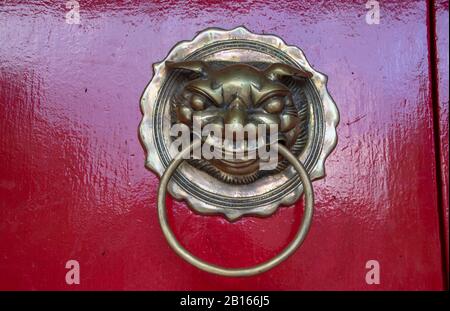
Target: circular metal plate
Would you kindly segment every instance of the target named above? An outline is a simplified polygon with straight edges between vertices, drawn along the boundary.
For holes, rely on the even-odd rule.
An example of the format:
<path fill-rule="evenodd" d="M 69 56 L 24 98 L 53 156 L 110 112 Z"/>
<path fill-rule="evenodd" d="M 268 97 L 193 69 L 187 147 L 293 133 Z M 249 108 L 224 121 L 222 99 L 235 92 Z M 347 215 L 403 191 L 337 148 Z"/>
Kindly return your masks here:
<path fill-rule="evenodd" d="M 297 155 L 306 168 L 312 181 L 325 175 L 324 162 L 337 143 L 336 128 L 339 121 L 339 114 L 336 106 L 326 89 L 326 76 L 314 70 L 309 64 L 301 50 L 296 47 L 286 45 L 281 39 L 275 36 L 253 34 L 241 26 L 232 30 L 208 29 L 200 33 L 191 41 L 185 41 L 177 44 L 163 61 L 154 65 L 154 76 L 147 86 L 141 99 L 141 108 L 144 116 L 140 125 L 140 136 L 147 152 L 146 166 L 161 176 L 176 154 L 171 154 L 169 146 L 173 139 L 170 135 L 170 128 L 172 124 L 171 105 L 177 85 L 182 82 L 182 77 L 179 73 L 168 70 L 166 60 L 175 62 L 199 60 L 213 64 L 228 63 L 243 63 L 263 67 L 275 63 L 282 63 L 305 70 L 312 74 L 311 78 L 305 81 L 288 83 L 294 99 L 297 110 L 305 114 L 304 135 L 297 145 Z M 176 199 L 186 200 L 190 207 L 201 213 L 222 213 L 231 221 L 247 214 L 266 216 L 274 212 L 278 206 L 294 204 L 303 192 L 301 181 L 291 166 L 287 166 L 273 174 L 266 174 L 243 184 L 235 184 L 222 180 L 210 172 L 198 168 L 192 163 L 185 162 L 179 168 L 169 183 L 168 190 Z"/>

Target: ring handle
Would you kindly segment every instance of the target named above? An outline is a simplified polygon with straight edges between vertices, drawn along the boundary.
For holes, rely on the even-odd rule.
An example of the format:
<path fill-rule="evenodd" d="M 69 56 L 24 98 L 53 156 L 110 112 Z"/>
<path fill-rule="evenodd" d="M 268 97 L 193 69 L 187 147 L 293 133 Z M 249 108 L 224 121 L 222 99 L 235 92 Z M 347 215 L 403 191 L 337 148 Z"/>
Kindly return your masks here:
<path fill-rule="evenodd" d="M 193 255 L 182 246 L 176 238 L 168 223 L 166 207 L 166 189 L 171 177 L 177 168 L 192 149 L 197 147 L 201 142 L 197 141 L 181 151 L 171 162 L 162 176 L 158 191 L 158 215 L 161 228 L 166 239 L 172 249 L 181 257 L 186 261 L 198 268 L 207 272 L 223 276 L 234 277 L 253 276 L 264 272 L 276 266 L 292 255 L 295 251 L 303 242 L 309 230 L 313 215 L 314 197 L 312 185 L 309 177 L 303 165 L 287 148 L 280 144 L 278 146 L 278 152 L 287 160 L 291 163 L 296 170 L 302 182 L 305 195 L 305 203 L 304 214 L 299 228 L 294 238 L 284 250 L 274 257 L 264 262 L 257 265 L 245 268 L 227 268 L 209 263 L 198 258 Z"/>

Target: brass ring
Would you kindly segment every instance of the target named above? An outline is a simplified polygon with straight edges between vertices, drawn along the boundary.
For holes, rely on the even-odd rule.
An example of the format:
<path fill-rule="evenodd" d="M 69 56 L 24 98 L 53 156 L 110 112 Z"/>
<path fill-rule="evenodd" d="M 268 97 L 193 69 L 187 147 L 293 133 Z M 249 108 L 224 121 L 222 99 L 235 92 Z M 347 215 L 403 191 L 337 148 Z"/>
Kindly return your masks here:
<path fill-rule="evenodd" d="M 305 195 L 305 203 L 304 214 L 299 229 L 296 234 L 295 237 L 283 251 L 271 259 L 255 266 L 244 268 L 226 268 L 208 263 L 196 257 L 186 250 L 178 241 L 170 228 L 167 219 L 166 206 L 165 202 L 167 186 L 172 175 L 177 168 L 192 149 L 199 145 L 199 140 L 181 151 L 172 161 L 164 173 L 161 179 L 158 192 L 158 213 L 160 225 L 164 235 L 171 248 L 181 257 L 188 262 L 198 268 L 207 272 L 219 275 L 233 277 L 252 276 L 267 271 L 281 263 L 291 255 L 303 242 L 309 230 L 313 216 L 314 196 L 311 182 L 303 165 L 287 148 L 280 144 L 278 146 L 278 152 L 287 160 L 292 164 L 298 173 L 302 182 Z"/>

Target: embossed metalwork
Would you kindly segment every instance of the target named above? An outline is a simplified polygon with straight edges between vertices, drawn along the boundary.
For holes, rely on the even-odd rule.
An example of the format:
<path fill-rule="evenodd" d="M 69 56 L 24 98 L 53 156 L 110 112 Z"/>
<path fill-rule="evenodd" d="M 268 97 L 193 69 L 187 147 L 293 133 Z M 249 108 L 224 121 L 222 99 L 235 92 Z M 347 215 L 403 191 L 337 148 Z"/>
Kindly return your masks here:
<path fill-rule="evenodd" d="M 208 123 L 220 126 L 227 123 L 277 123 L 281 129 L 279 141 L 304 164 L 311 180 L 324 176 L 324 161 L 336 144 L 336 128 L 339 117 L 337 108 L 326 90 L 326 77 L 311 67 L 300 49 L 285 44 L 280 38 L 270 35 L 256 35 L 241 27 L 228 31 L 211 28 L 201 32 L 191 41 L 182 42 L 174 47 L 164 61 L 154 65 L 154 76 L 141 98 L 141 107 L 144 115 L 140 127 L 141 139 L 147 151 L 146 166 L 161 176 L 175 157 L 168 147 L 173 140 L 169 131 L 172 124 L 180 122 L 189 126 L 194 114 Z M 298 199 L 303 191 L 301 180 L 293 167 L 284 160 L 272 171 L 261 171 L 257 169 L 257 161 L 241 162 L 208 161 L 203 159 L 194 159 L 180 165 L 168 185 L 168 190 L 176 199 L 186 200 L 190 207 L 201 213 L 222 213 L 232 221 L 246 214 L 269 215 L 280 205 L 290 205 Z"/>
<path fill-rule="evenodd" d="M 213 142 L 215 146 L 224 144 L 225 126 L 239 126 L 243 128 L 251 126 L 256 129 L 259 124 L 270 125 L 276 125 L 278 131 L 276 141 L 283 144 L 297 153 L 301 151 L 305 144 L 307 136 L 307 111 L 304 109 L 300 112 L 293 103 L 293 97 L 290 89 L 282 83 L 283 79 L 296 77 L 303 78 L 310 78 L 312 74 L 302 69 L 279 63 L 267 65 L 261 70 L 255 65 L 241 63 L 235 64 L 219 64 L 200 61 L 177 62 L 166 62 L 167 68 L 182 70 L 188 75 L 194 73 L 194 77 L 181 84 L 181 90 L 177 91 L 172 104 L 173 116 L 173 123 L 183 123 L 192 128 L 193 118 L 197 117 L 203 127 L 210 125 L 221 135 L 221 141 Z M 191 160 L 189 163 L 222 181 L 233 184 L 248 184 L 265 175 L 279 173 L 288 165 L 281 160 L 275 169 L 269 172 L 260 170 L 259 158 L 245 159 L 221 159 L 204 160 L 206 159 Z M 242 149 L 247 150 L 252 143 L 256 146 L 257 142 L 251 142 L 250 138 L 242 137 L 243 142 Z M 236 150 L 236 146 L 224 146 L 228 150 Z M 252 140 L 266 139 L 255 135 Z"/>

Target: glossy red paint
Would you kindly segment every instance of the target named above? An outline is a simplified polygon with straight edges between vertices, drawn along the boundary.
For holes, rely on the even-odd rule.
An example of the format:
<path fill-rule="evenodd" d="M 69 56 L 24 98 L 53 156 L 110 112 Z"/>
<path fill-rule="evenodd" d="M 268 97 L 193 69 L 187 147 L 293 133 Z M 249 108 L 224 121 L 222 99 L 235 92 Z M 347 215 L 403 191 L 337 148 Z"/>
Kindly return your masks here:
<path fill-rule="evenodd" d="M 0 289 L 100 289 L 199 290 L 236 289 L 381 290 L 442 289 L 443 285 L 435 156 L 427 38 L 427 1 L 382 1 L 380 25 L 367 25 L 365 1 L 285 1 L 173 1 L 80 1 L 81 25 L 66 25 L 64 1 L 6 1 L 0 8 Z M 156 210 L 157 177 L 144 168 L 144 153 L 138 139 L 137 128 L 140 120 L 139 99 L 152 74 L 151 64 L 163 59 L 173 45 L 208 27 L 232 28 L 240 24 L 257 33 L 271 33 L 281 36 L 289 44 L 301 47 L 314 68 L 329 75 L 328 87 L 340 109 L 339 144 L 326 163 L 327 178 L 314 182 L 316 206 L 312 228 L 304 244 L 292 257 L 275 269 L 257 277 L 233 279 L 216 276 L 200 271 L 181 260 L 167 245 L 159 228 Z M 248 217 L 231 224 L 220 216 L 199 216 L 180 202 L 168 200 L 170 221 L 183 244 L 195 254 L 212 262 L 232 267 L 253 264 L 272 256 L 288 243 L 295 231 L 302 205 L 283 208 L 267 219 Z M 65 262 L 70 259 L 77 259 L 81 266 L 81 285 L 65 284 Z M 367 285 L 365 263 L 373 258 L 381 264 L 381 285 Z"/>
<path fill-rule="evenodd" d="M 436 48 L 437 70 L 437 91 L 439 126 L 440 149 L 441 177 L 441 191 L 443 212 L 441 217 L 443 218 L 443 243 L 445 250 L 444 261 L 445 259 L 448 272 L 449 266 L 449 178 L 449 90 L 449 1 L 436 1 L 434 8 L 435 12 Z"/>

